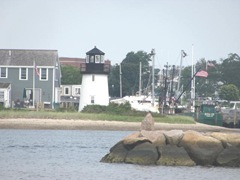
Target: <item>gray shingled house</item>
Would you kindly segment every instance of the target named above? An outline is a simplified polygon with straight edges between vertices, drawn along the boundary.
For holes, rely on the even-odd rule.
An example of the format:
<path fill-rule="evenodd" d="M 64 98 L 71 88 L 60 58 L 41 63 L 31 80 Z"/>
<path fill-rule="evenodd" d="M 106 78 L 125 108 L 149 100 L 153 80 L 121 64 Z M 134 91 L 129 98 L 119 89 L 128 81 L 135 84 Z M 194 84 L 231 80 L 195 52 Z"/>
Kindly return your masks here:
<path fill-rule="evenodd" d="M 1 84 L 0 93 L 0 103 L 7 107 L 13 105 L 16 107 L 19 106 L 25 106 L 27 107 L 35 105 L 38 103 L 44 104 L 45 107 L 54 108 L 57 103 L 58 105 L 60 98 L 60 92 L 59 88 L 61 84 L 61 70 L 57 50 L 34 50 L 12 49 L 0 49 L 0 86 Z M 3 92 L 9 92 L 9 96 L 5 97 L 7 93 Z M 6 102 L 1 102 L 1 100 L 4 101 Z"/>

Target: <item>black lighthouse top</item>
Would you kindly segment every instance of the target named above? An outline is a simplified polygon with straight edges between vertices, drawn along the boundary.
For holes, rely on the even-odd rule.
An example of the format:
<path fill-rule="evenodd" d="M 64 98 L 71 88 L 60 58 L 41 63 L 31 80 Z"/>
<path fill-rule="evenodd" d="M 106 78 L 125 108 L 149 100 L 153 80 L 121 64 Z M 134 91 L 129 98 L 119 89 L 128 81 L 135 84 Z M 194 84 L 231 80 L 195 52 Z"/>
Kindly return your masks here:
<path fill-rule="evenodd" d="M 95 46 L 94 48 L 86 53 L 86 59 L 85 63 L 81 65 L 81 73 L 86 74 L 94 74 L 92 73 L 99 74 L 108 74 L 110 71 L 110 65 L 109 63 L 105 63 L 104 58 L 105 53 L 100 50 Z"/>

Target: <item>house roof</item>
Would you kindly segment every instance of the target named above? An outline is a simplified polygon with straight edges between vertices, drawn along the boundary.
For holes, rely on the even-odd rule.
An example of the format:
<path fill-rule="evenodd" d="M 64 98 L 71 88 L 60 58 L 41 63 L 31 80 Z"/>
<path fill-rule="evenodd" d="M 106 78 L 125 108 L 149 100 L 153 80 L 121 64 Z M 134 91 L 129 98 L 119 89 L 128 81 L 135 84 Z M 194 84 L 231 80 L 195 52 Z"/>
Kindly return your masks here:
<path fill-rule="evenodd" d="M 10 83 L 0 83 L 0 88 L 3 89 L 8 88 L 10 85 Z"/>
<path fill-rule="evenodd" d="M 105 53 L 100 50 L 97 48 L 96 49 L 96 45 L 94 48 L 86 53 L 88 55 L 104 55 Z"/>
<path fill-rule="evenodd" d="M 55 66 L 55 64 L 58 58 L 58 54 L 57 50 L 32 50 L 14 49 L 0 49 L 0 65 L 5 66 L 32 66 L 35 59 L 35 62 L 36 66 Z"/>
<path fill-rule="evenodd" d="M 85 63 L 85 58 L 75 58 L 63 57 L 59 57 L 59 59 L 61 66 L 65 65 L 69 65 L 80 68 L 80 64 Z"/>

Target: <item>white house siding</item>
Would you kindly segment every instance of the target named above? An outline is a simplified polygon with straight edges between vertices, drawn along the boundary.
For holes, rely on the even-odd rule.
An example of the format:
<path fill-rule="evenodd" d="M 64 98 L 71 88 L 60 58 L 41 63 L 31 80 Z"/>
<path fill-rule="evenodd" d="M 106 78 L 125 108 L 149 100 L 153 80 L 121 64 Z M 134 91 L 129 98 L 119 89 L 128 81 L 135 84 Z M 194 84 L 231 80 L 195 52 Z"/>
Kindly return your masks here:
<path fill-rule="evenodd" d="M 108 75 L 102 74 L 85 74 L 82 77 L 82 82 L 80 100 L 79 111 L 81 111 L 86 105 L 95 104 L 102 105 L 106 105 L 106 107 L 109 103 L 108 81 Z M 94 98 L 94 103 L 91 102 L 92 98 L 93 96 Z M 93 79 L 93 75 L 94 75 L 94 81 Z"/>

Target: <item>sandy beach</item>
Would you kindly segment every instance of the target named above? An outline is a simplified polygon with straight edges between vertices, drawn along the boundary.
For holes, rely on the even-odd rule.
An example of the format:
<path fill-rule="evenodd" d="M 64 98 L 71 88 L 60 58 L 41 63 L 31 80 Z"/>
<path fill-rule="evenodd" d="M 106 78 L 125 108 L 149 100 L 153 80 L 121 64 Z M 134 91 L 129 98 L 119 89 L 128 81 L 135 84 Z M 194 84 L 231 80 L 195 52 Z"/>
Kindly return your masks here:
<path fill-rule="evenodd" d="M 40 129 L 67 130 L 104 130 L 127 131 L 137 131 L 141 129 L 141 122 L 126 122 L 110 121 L 96 120 L 98 121 L 92 120 L 76 120 L 54 119 L 22 119 L 0 119 L 0 129 L 37 129 L 42 130 Z M 203 124 L 198 123 L 194 124 L 177 124 L 159 123 L 155 123 L 155 130 L 168 130 L 177 129 L 185 131 L 188 130 L 193 130 L 203 132 L 214 132 L 212 131 L 221 132 L 235 132 L 240 133 L 240 129 L 233 129 L 216 126 L 211 126 Z"/>

